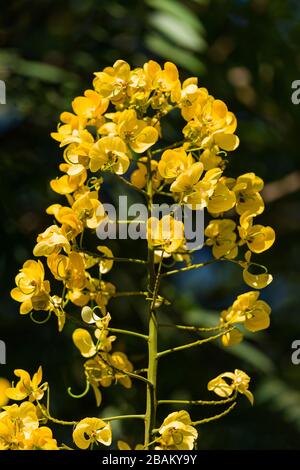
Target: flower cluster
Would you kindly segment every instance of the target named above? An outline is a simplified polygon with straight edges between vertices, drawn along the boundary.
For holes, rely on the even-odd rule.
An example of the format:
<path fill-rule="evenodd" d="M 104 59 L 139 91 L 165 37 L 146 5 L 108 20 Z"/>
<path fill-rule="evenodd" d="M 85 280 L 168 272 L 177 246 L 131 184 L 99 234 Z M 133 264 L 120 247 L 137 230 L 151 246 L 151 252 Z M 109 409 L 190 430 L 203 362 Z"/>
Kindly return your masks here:
<path fill-rule="evenodd" d="M 89 359 L 84 364 L 87 381 L 92 387 L 95 395 L 97 406 L 101 404 L 102 397 L 100 387 L 109 387 L 114 383 L 118 382 L 126 388 L 130 388 L 133 384 L 129 375 L 133 370 L 133 366 L 126 356 L 123 352 L 115 351 L 111 353 L 112 347 L 112 343 L 116 340 L 116 336 L 110 335 L 108 328 L 111 317 L 109 313 L 105 316 L 101 318 L 97 316 L 91 308 L 86 306 L 82 310 L 82 317 L 83 321 L 90 325 L 95 325 L 94 335 L 96 340 L 95 343 L 90 333 L 86 329 L 80 328 L 73 331 L 73 341 L 75 345 L 79 350 L 82 356 Z"/>
<path fill-rule="evenodd" d="M 53 191 L 64 198 L 64 202 L 52 204 L 45 210 L 52 220 L 51 225 L 38 235 L 33 252 L 35 259 L 26 260 L 15 279 L 16 286 L 11 292 L 12 298 L 20 303 L 20 314 L 29 314 L 33 321 L 44 323 L 54 315 L 60 332 L 68 321 L 82 324 L 72 334 L 73 342 L 83 358 L 83 373 L 86 379 L 86 392 L 73 398 L 83 397 L 92 386 L 98 407 L 102 400 L 101 389 L 117 383 L 129 389 L 136 378 L 148 388 L 145 415 L 132 415 L 145 421 L 145 444 L 137 444 L 137 448 L 150 448 L 155 442 L 155 448 L 163 450 L 192 450 L 198 435 L 196 427 L 201 421 L 192 421 L 188 412 L 180 411 L 169 414 L 158 429 L 154 440 L 156 413 L 156 365 L 161 356 L 201 344 L 201 340 L 159 352 L 157 339 L 160 326 L 157 310 L 170 302 L 159 294 L 162 277 L 202 267 L 207 263 L 193 264 L 194 249 L 188 249 L 184 220 L 178 220 L 174 211 L 159 218 L 152 215 L 151 209 L 158 198 L 169 198 L 173 204 L 188 207 L 191 211 L 205 210 L 208 218 L 204 233 L 206 246 L 211 247 L 211 263 L 221 260 L 240 266 L 245 283 L 255 290 L 239 295 L 233 305 L 221 313 L 220 321 L 216 328 L 220 333 L 203 341 L 221 337 L 224 347 L 242 341 L 242 333 L 236 325 L 253 333 L 269 327 L 271 309 L 259 296 L 259 291 L 273 280 L 266 268 L 251 259 L 273 246 L 275 236 L 273 228 L 255 222 L 264 210 L 262 179 L 250 172 L 235 178 L 226 175 L 228 153 L 237 149 L 240 141 L 235 133 L 237 125 L 236 118 L 223 101 L 215 98 L 193 76 L 181 83 L 177 67 L 169 61 L 162 66 L 152 60 L 133 70 L 124 60 L 118 60 L 114 65 L 96 73 L 91 87 L 72 101 L 72 111 L 63 111 L 56 131 L 51 134 L 62 150 L 64 160 L 59 164 L 60 175 L 49 183 Z M 15 386 L 0 381 L 0 406 L 4 406 L 0 419 L 0 447 L 7 449 L 39 449 L 58 448 L 50 428 L 38 426 L 45 418 L 57 423 L 74 425 L 73 440 L 80 449 L 87 449 L 96 444 L 111 445 L 112 437 L 109 419 L 94 417 L 68 423 L 54 419 L 40 402 L 48 388 L 47 383 L 42 383 L 42 368 L 32 378 L 25 370 L 14 371 L 19 380 Z M 88 233 L 94 233 L 100 225 L 111 222 L 105 210 L 105 194 L 102 185 L 109 173 L 110 181 L 115 178 L 144 195 L 148 216 L 146 223 L 147 253 L 144 259 L 117 258 L 108 245 L 99 245 L 94 251 L 87 248 Z M 113 327 L 116 318 L 111 318 L 109 304 L 111 298 L 141 294 L 149 304 L 148 331 L 141 333 Z M 145 267 L 148 281 L 142 291 L 124 292 L 107 280 L 106 276 L 118 261 L 136 262 Z M 208 384 L 208 388 L 222 398 L 222 404 L 236 398 L 237 392 L 244 394 L 253 403 L 252 393 L 248 390 L 249 378 L 243 371 L 222 374 Z M 148 366 L 137 372 L 124 352 L 115 347 L 118 332 L 140 338 L 148 343 Z M 167 143 L 163 123 L 169 113 L 178 113 L 181 120 L 180 139 L 177 143 Z M 19 405 L 6 406 L 7 399 L 28 400 Z M 41 310 L 48 316 L 40 321 L 34 317 Z M 119 440 L 119 449 L 130 449 L 129 444 Z M 178 269 L 168 270 L 177 263 Z M 220 418 L 219 414 L 209 420 Z"/>
<path fill-rule="evenodd" d="M 3 393 L 7 399 L 2 398 L 0 417 L 0 450 L 58 450 L 57 441 L 53 438 L 52 431 L 49 427 L 39 425 L 45 422 L 45 417 L 42 412 L 43 409 L 39 403 L 48 387 L 47 383 L 41 384 L 42 380 L 42 369 L 40 366 L 38 370 L 33 376 L 32 379 L 27 371 L 20 369 L 14 371 L 19 380 L 15 387 L 10 387 L 9 382 L 1 379 L 4 386 Z M 9 398 L 18 401 L 23 401 L 20 405 L 17 404 L 7 405 Z"/>

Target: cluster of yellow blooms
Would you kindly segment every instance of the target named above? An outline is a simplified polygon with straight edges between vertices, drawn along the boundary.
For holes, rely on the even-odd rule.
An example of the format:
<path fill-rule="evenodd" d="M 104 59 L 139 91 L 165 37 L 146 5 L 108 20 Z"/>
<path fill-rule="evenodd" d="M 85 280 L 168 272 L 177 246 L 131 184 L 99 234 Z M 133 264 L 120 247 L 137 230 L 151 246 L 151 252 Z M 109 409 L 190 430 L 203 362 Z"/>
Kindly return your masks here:
<path fill-rule="evenodd" d="M 176 65 L 166 61 L 163 67 L 151 60 L 142 67 L 133 69 L 124 61 L 118 60 L 113 66 L 95 74 L 92 88 L 72 101 L 73 112 L 62 112 L 57 130 L 51 134 L 63 149 L 64 161 L 59 167 L 63 175 L 51 181 L 51 189 L 66 198 L 65 205 L 53 204 L 46 211 L 57 221 L 39 235 L 33 253 L 36 258 L 44 258 L 47 269 L 54 279 L 62 283 L 62 290 L 58 293 L 51 292 L 50 282 L 45 279 L 45 267 L 40 259 L 26 261 L 16 278 L 16 286 L 11 292 L 11 297 L 20 303 L 20 313 L 33 315 L 34 311 L 45 311 L 57 318 L 59 331 L 63 330 L 66 320 L 73 317 L 81 321 L 85 328 L 77 328 L 73 333 L 73 342 L 85 359 L 84 370 L 88 386 L 93 388 L 98 407 L 101 402 L 101 387 L 108 387 L 117 382 L 129 389 L 136 374 L 133 366 L 124 353 L 112 350 L 116 337 L 110 334 L 114 329 L 109 327 L 111 317 L 107 310 L 108 301 L 118 294 L 116 286 L 102 278 L 112 269 L 115 259 L 110 247 L 99 245 L 95 254 L 83 248 L 83 237 L 87 230 L 94 231 L 107 217 L 99 194 L 105 173 L 111 173 L 145 195 L 149 208 L 155 196 L 164 195 L 179 205 L 188 204 L 191 209 L 206 209 L 210 219 L 205 229 L 205 244 L 211 247 L 213 260 L 226 260 L 242 267 L 244 282 L 254 289 L 262 289 L 273 280 L 265 268 L 251 261 L 252 253 L 259 254 L 270 248 L 275 238 L 273 228 L 255 223 L 255 218 L 263 213 L 264 203 L 260 193 L 263 188 L 263 181 L 253 173 L 247 173 L 236 178 L 225 176 L 227 152 L 235 150 L 240 143 L 235 133 L 237 123 L 234 115 L 221 100 L 215 98 L 192 77 L 181 83 Z M 49 449 L 58 447 L 49 428 L 39 426 L 39 422 L 52 417 L 39 402 L 47 388 L 47 384 L 41 385 L 41 368 L 31 380 L 27 372 L 20 370 L 15 373 L 20 379 L 16 387 L 5 390 L 6 397 L 16 400 L 28 399 L 20 405 L 3 406 L 3 411 L 0 415 L 0 448 L 31 449 L 36 448 Z M 149 215 L 147 230 L 148 252 L 153 254 L 152 273 L 159 262 L 156 280 L 160 277 L 163 257 L 173 257 L 174 262 L 186 263 L 186 268 L 199 267 L 191 262 L 192 251 L 187 248 L 184 232 L 184 223 L 168 215 L 159 220 Z M 243 325 L 248 331 L 255 332 L 269 327 L 270 306 L 258 299 L 260 291 L 256 290 L 238 296 L 233 305 L 221 313 L 219 325 L 223 345 L 227 346 L 241 342 L 242 335 L 235 325 Z M 197 438 L 197 431 L 186 410 L 169 414 L 159 429 L 159 436 L 155 441 L 156 449 L 192 449 Z M 85 449 L 95 442 L 109 446 L 112 440 L 110 423 L 99 418 L 85 418 L 74 426 L 73 439 L 79 448 Z M 252 403 L 253 398 L 248 389 L 249 377 L 243 372 L 236 369 L 235 373 L 225 373 L 210 382 L 208 388 L 228 400 L 238 392 L 246 395 Z M 183 121 L 182 140 L 176 144 L 161 148 L 154 147 L 163 136 L 161 123 L 164 117 L 173 110 L 178 110 Z M 159 282 L 155 282 L 148 290 L 152 314 L 160 305 L 158 292 Z M 119 448 L 129 448 L 128 444 L 120 441 Z M 253 267 L 263 269 L 262 273 L 253 273 Z M 81 308 L 81 320 L 76 315 Z M 243 249 L 242 259 L 237 258 Z"/>
<path fill-rule="evenodd" d="M 3 410 L 0 414 L 0 450 L 56 450 L 67 448 L 66 446 L 58 446 L 57 441 L 53 438 L 52 431 L 49 427 L 41 425 L 50 420 L 64 424 L 73 424 L 73 441 L 79 449 L 87 449 L 95 443 L 110 446 L 112 442 L 112 432 L 109 420 L 92 417 L 85 418 L 78 422 L 63 422 L 52 418 L 48 410 L 41 402 L 49 387 L 47 382 L 42 383 L 42 369 L 41 366 L 32 378 L 27 371 L 20 369 L 14 371 L 19 380 L 15 386 L 11 387 L 8 381 L 0 378 L 0 403 Z M 198 433 L 187 411 L 182 410 L 168 415 L 163 422 L 158 431 L 159 437 L 154 440 L 156 450 L 192 450 Z M 235 393 L 244 394 L 253 405 L 253 395 L 248 389 L 250 378 L 242 371 L 236 369 L 234 373 L 227 372 L 208 382 L 208 390 L 214 392 L 219 396 L 228 398 Z M 118 441 L 118 448 L 122 450 L 131 449 L 126 442 Z M 9 398 L 15 401 L 23 401 L 20 405 L 14 404 L 7 406 Z M 137 444 L 134 449 L 139 450 L 146 449 L 143 444 Z M 224 378 L 230 379 L 230 383 L 226 382 Z"/>

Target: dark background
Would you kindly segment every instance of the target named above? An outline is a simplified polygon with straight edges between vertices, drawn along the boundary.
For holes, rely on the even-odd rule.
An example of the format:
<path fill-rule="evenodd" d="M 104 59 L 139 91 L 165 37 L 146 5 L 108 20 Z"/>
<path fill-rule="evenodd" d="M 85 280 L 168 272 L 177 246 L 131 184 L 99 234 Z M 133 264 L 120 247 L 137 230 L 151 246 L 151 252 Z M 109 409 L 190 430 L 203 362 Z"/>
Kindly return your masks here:
<path fill-rule="evenodd" d="M 49 190 L 49 181 L 58 174 L 58 165 L 62 160 L 62 153 L 48 134 L 56 128 L 60 111 L 69 110 L 71 100 L 90 86 L 93 73 L 121 58 L 138 67 L 151 57 L 159 61 L 172 60 L 181 68 L 181 76 L 198 75 L 200 83 L 216 97 L 223 99 L 237 116 L 240 147 L 230 157 L 227 174 L 234 176 L 251 171 L 257 172 L 266 182 L 265 196 L 267 204 L 260 223 L 273 225 L 277 234 L 276 245 L 260 258 L 274 276 L 274 281 L 261 295 L 273 308 L 270 330 L 254 335 L 243 344 L 223 351 L 216 343 L 162 359 L 159 374 L 159 397 L 164 398 L 210 398 L 206 388 L 207 381 L 225 370 L 242 369 L 251 374 L 255 405 L 253 409 L 242 396 L 238 408 L 230 416 L 200 429 L 199 449 L 300 449 L 300 367 L 291 363 L 291 343 L 300 337 L 299 261 L 300 210 L 299 127 L 300 107 L 291 103 L 291 83 L 300 78 L 300 9 L 298 0 L 197 0 L 191 1 L 162 0 L 134 1 L 59 0 L 14 1 L 1 4 L 0 37 L 0 78 L 6 82 L 8 104 L 0 106 L 1 237 L 0 338 L 7 343 L 7 366 L 0 365 L 0 375 L 12 379 L 13 368 L 24 368 L 34 372 L 42 363 L 45 376 L 51 385 L 52 414 L 63 419 L 75 419 L 96 414 L 92 393 L 82 400 L 74 400 L 67 395 L 67 386 L 79 393 L 83 386 L 82 361 L 70 338 L 74 325 L 68 325 L 62 334 L 58 334 L 55 321 L 39 326 L 32 323 L 28 316 L 19 316 L 17 303 L 10 299 L 9 292 L 14 285 L 14 277 L 24 261 L 31 257 L 36 235 L 50 225 L 51 219 L 43 213 L 49 204 L 63 200 Z M 230 305 L 237 295 L 247 290 L 237 268 L 223 265 L 181 275 L 163 287 L 174 303 L 162 312 L 162 317 L 186 323 L 210 324 L 221 309 Z M 141 384 L 128 391 L 118 385 L 105 390 L 100 416 L 144 411 L 144 388 Z M 116 300 L 111 303 L 113 326 L 143 329 L 146 322 L 143 302 Z M 118 265 L 107 275 L 121 290 L 136 289 L 143 280 L 143 270 Z M 140 340 L 119 338 L 118 347 L 128 352 L 136 367 L 144 366 L 144 350 Z M 137 423 L 124 426 L 114 422 L 114 436 L 134 443 Z M 163 346 L 182 343 L 194 336 L 167 331 L 163 335 Z M 113 244 L 115 254 L 136 253 L 144 248 L 126 242 Z M 112 200 L 123 189 L 112 180 L 104 186 L 105 197 Z M 70 443 L 70 429 L 60 428 L 56 432 L 59 442 Z M 215 409 L 192 409 L 195 420 L 213 414 Z M 176 136 L 176 120 L 172 120 L 168 133 L 171 139 Z M 164 418 L 173 408 L 164 407 L 160 417 Z"/>

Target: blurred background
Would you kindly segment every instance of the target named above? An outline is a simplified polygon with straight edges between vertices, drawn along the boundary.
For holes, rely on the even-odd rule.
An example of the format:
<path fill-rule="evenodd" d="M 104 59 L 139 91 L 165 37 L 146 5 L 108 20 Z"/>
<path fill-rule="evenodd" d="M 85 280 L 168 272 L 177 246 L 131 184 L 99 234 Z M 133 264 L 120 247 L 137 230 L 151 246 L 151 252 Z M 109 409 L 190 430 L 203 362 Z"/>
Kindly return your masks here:
<path fill-rule="evenodd" d="M 135 67 L 152 58 L 162 63 L 166 60 L 174 61 L 181 68 L 181 78 L 197 75 L 201 85 L 207 87 L 212 95 L 225 101 L 237 116 L 240 147 L 230 157 L 227 174 L 234 176 L 253 170 L 265 180 L 266 211 L 261 220 L 263 224 L 274 226 L 278 239 L 271 250 L 260 258 L 274 276 L 274 281 L 261 295 L 273 308 L 270 330 L 249 337 L 242 345 L 223 350 L 216 343 L 162 359 L 159 372 L 159 398 L 212 398 L 206 389 L 207 381 L 225 370 L 244 369 L 252 378 L 251 388 L 255 396 L 254 409 L 242 396 L 238 408 L 230 416 L 200 428 L 199 449 L 300 449 L 300 367 L 291 363 L 291 343 L 300 337 L 299 261 L 300 257 L 300 188 L 299 131 L 300 105 L 291 104 L 291 83 L 300 78 L 300 8 L 298 0 L 149 0 L 145 1 L 49 0 L 3 2 L 0 23 L 0 78 L 6 82 L 7 105 L 0 105 L 0 155 L 1 253 L 0 338 L 7 343 L 7 366 L 0 365 L 0 375 L 12 379 L 13 368 L 24 368 L 33 373 L 42 363 L 45 377 L 51 384 L 52 414 L 65 420 L 96 415 L 93 393 L 81 400 L 73 400 L 65 391 L 69 385 L 75 394 L 84 388 L 82 361 L 70 338 L 75 325 L 68 324 L 63 334 L 58 334 L 55 320 L 40 326 L 32 323 L 28 316 L 19 316 L 19 307 L 9 296 L 17 271 L 25 260 L 31 257 L 36 236 L 52 222 L 44 211 L 48 205 L 62 200 L 50 190 L 49 180 L 57 175 L 62 153 L 48 134 L 56 128 L 60 112 L 69 109 L 71 100 L 90 86 L 93 74 L 121 57 Z M 223 264 L 175 277 L 164 289 L 173 304 L 161 313 L 165 320 L 211 325 L 221 309 L 228 307 L 237 295 L 248 290 L 241 279 L 240 270 Z M 144 385 L 138 385 L 127 391 L 119 385 L 104 389 L 101 416 L 144 411 Z M 137 330 L 145 327 L 145 310 L 142 302 L 114 299 L 110 307 L 114 327 L 130 326 Z M 136 289 L 143 280 L 144 271 L 119 264 L 106 276 L 122 290 Z M 138 340 L 118 338 L 118 348 L 127 352 L 137 368 L 145 366 L 144 346 Z M 134 434 L 143 432 L 137 423 L 126 425 L 115 422 L 114 435 L 135 445 Z M 191 340 L 194 336 L 168 329 L 163 335 L 163 344 L 171 346 Z M 137 253 L 143 248 L 128 242 L 112 244 L 116 256 L 124 251 Z M 104 187 L 106 198 L 113 199 L 124 189 L 111 180 Z M 214 409 L 192 408 L 193 417 L 197 419 L 214 414 Z M 70 445 L 70 428 L 55 431 L 59 441 Z M 170 139 L 176 138 L 176 121 L 174 117 L 168 130 Z M 160 412 L 161 419 L 175 409 L 164 406 Z"/>

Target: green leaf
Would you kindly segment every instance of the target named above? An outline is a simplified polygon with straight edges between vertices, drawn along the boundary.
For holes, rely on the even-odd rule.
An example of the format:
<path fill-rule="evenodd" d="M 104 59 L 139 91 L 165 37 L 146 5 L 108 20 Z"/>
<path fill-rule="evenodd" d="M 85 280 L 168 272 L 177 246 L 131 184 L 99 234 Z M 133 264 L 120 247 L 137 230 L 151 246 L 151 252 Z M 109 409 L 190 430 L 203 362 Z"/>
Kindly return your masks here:
<path fill-rule="evenodd" d="M 16 74 L 32 78 L 36 78 L 40 80 L 53 83 L 57 83 L 76 78 L 76 76 L 56 66 L 49 64 L 41 62 L 35 61 L 29 61 L 24 59 L 19 56 L 15 52 L 5 51 L 0 51 L 0 62 L 2 66 L 7 68 L 12 71 Z"/>
<path fill-rule="evenodd" d="M 256 400 L 258 404 L 267 404 L 273 408 L 276 411 L 282 414 L 286 421 L 290 422 L 300 430 L 300 392 L 292 388 L 285 382 L 275 377 L 271 377 L 264 380 L 260 386 L 256 389 Z"/>
<path fill-rule="evenodd" d="M 166 40 L 159 35 L 153 34 L 148 34 L 145 39 L 145 43 L 148 48 L 153 52 L 167 60 L 170 60 L 174 62 L 178 65 L 196 74 L 203 73 L 204 69 L 203 63 L 196 57 L 191 53 L 187 51 L 180 49 L 174 45 L 171 44 Z"/>
<path fill-rule="evenodd" d="M 162 33 L 169 39 L 176 44 L 182 47 L 195 51 L 200 52 L 204 50 L 206 46 L 206 44 L 204 40 L 200 34 L 182 19 L 174 17 L 169 14 L 157 12 L 152 14 L 149 18 L 149 24 Z"/>
<path fill-rule="evenodd" d="M 194 12 L 186 6 L 176 1 L 172 0 L 147 0 L 146 3 L 151 7 L 159 11 L 160 12 L 164 12 L 178 19 L 182 22 L 190 26 L 195 30 L 204 35 L 205 31 L 202 23 Z"/>

